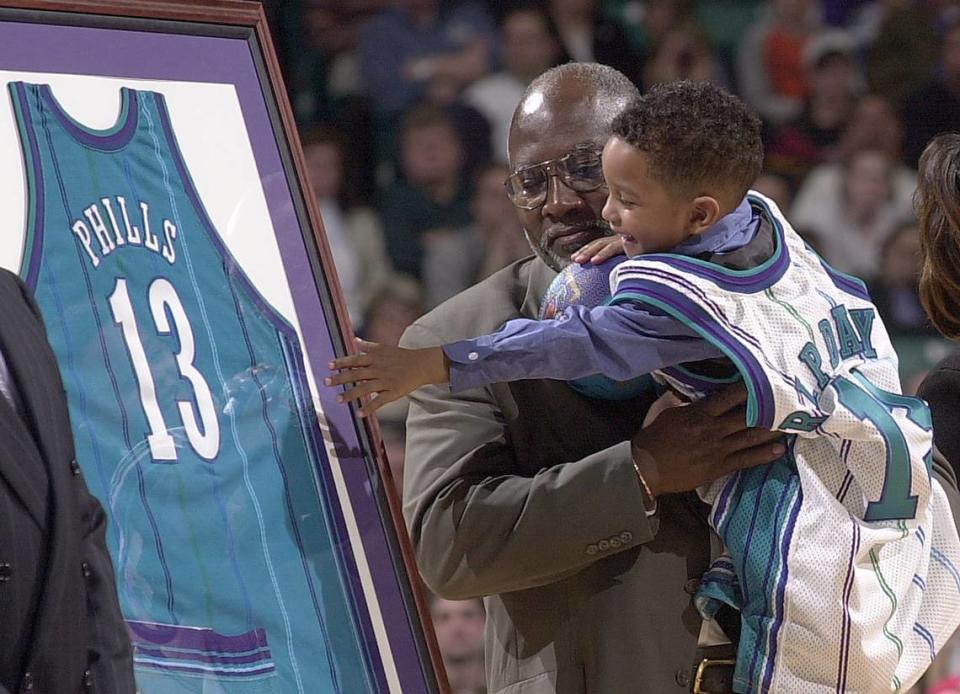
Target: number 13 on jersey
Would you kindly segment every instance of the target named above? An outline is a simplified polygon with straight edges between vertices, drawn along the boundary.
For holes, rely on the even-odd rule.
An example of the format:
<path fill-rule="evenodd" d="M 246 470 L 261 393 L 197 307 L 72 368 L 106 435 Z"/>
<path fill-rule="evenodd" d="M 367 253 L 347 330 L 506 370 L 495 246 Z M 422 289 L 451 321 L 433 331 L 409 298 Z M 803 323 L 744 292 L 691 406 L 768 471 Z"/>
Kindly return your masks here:
<path fill-rule="evenodd" d="M 210 387 L 195 365 L 195 342 L 191 325 L 174 286 L 166 279 L 161 277 L 152 281 L 146 293 L 154 327 L 159 335 L 174 335 L 180 345 L 174 355 L 180 376 L 188 381 L 193 391 L 193 400 L 176 400 L 187 442 L 202 459 L 212 460 L 217 456 L 220 446 L 220 428 L 216 409 Z M 177 461 L 176 445 L 161 412 L 155 383 L 144 348 L 125 278 L 118 278 L 109 300 L 114 321 L 120 328 L 139 388 L 139 396 L 150 431 L 147 438 L 154 461 Z"/>

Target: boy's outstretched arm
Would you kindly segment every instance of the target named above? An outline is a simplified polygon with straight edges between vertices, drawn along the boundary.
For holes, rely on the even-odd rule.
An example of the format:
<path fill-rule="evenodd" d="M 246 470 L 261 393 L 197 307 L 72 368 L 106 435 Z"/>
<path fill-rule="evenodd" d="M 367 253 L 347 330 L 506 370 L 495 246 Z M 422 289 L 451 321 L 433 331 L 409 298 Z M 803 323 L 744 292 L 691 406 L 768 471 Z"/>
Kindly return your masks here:
<path fill-rule="evenodd" d="M 329 369 L 339 372 L 323 380 L 327 387 L 354 383 L 355 387 L 337 396 L 338 402 L 352 402 L 368 395 L 376 396 L 360 408 L 360 414 L 365 418 L 384 405 L 407 395 L 421 386 L 447 383 L 449 379 L 449 362 L 441 347 L 410 349 L 375 343 L 356 338 L 359 354 L 339 358 L 329 363 Z"/>

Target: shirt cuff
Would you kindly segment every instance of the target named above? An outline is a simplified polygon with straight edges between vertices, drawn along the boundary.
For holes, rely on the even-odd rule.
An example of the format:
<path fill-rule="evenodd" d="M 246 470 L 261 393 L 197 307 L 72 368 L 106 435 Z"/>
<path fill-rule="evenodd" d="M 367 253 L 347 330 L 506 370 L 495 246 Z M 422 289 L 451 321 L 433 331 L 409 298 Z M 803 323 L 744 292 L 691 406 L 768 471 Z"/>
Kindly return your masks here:
<path fill-rule="evenodd" d="M 449 383 L 451 391 L 457 392 L 488 385 L 489 381 L 483 377 L 483 372 L 479 365 L 481 361 L 494 352 L 492 348 L 478 345 L 475 340 L 464 340 L 443 345 L 442 349 L 449 362 Z"/>

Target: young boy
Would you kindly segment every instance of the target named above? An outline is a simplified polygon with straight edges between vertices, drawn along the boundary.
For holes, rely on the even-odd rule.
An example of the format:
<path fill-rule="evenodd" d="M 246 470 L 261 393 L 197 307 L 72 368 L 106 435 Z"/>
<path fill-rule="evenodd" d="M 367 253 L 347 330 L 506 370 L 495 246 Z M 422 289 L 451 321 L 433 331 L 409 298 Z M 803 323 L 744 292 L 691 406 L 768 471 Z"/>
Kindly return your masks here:
<path fill-rule="evenodd" d="M 728 550 L 701 581 L 697 603 L 709 617 L 723 601 L 741 610 L 742 624 L 734 686 L 737 692 L 894 691 L 909 688 L 960 621 L 960 545 L 944 491 L 929 473 L 931 450 L 930 415 L 922 401 L 900 395 L 896 356 L 861 282 L 830 269 L 797 236 L 772 202 L 747 190 L 761 169 L 762 153 L 758 120 L 739 101 L 709 84 L 680 82 L 655 88 L 615 120 L 601 160 L 610 195 L 603 213 L 628 257 L 611 274 L 612 303 L 593 309 L 571 307 L 553 321 L 512 320 L 495 334 L 429 349 L 410 350 L 360 343 L 366 354 L 336 360 L 328 384 L 359 383 L 340 398 L 348 402 L 376 392 L 365 413 L 424 384 L 449 382 L 454 390 L 525 378 L 575 379 L 599 372 L 621 381 L 648 373 L 694 399 L 739 376 L 748 386 L 747 424 L 789 433 L 787 454 L 774 464 L 735 473 L 698 491 L 711 506 L 710 521 Z M 521 205 L 526 174 L 544 175 L 536 166 L 519 170 L 508 179 L 507 192 Z M 609 255 L 609 247 L 599 244 L 583 250 L 582 258 Z"/>

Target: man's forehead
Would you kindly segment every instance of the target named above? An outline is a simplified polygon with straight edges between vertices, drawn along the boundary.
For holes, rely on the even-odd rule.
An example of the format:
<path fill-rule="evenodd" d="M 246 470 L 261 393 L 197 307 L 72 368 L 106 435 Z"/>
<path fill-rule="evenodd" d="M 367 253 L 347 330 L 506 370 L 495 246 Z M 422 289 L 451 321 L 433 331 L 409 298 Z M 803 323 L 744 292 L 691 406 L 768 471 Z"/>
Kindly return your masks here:
<path fill-rule="evenodd" d="M 510 131 L 509 144 L 510 163 L 513 168 L 551 159 L 562 155 L 578 146 L 602 146 L 605 141 L 610 124 L 602 121 L 602 110 L 596 108 L 595 100 L 590 98 L 587 90 L 568 90 L 535 91 L 527 95 L 519 105 Z"/>

